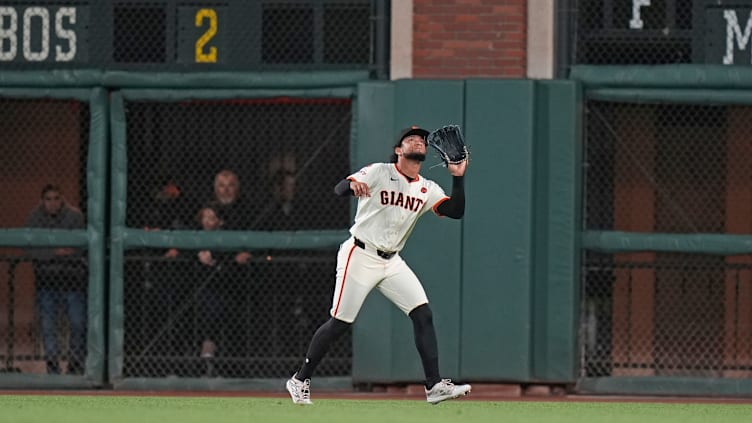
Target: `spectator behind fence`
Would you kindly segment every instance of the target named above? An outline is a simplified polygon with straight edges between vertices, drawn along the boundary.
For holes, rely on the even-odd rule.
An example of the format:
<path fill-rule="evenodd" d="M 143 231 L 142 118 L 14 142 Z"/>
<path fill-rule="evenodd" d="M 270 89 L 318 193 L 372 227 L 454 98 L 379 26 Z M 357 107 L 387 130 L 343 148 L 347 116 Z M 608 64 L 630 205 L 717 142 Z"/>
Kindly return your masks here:
<path fill-rule="evenodd" d="M 217 173 L 214 179 L 214 194 L 212 199 L 207 203 L 216 208 L 219 217 L 224 223 L 223 229 L 230 230 L 250 230 L 250 218 L 251 208 L 245 197 L 241 195 L 239 178 L 236 173 L 228 169 L 224 169 Z M 247 251 L 243 251 L 235 254 L 235 261 L 239 264 L 245 264 L 252 258 L 251 254 Z"/>
<path fill-rule="evenodd" d="M 153 203 L 149 211 L 150 216 L 145 229 L 148 230 L 171 229 L 176 230 L 185 229 L 189 226 L 191 218 L 190 214 L 194 211 L 189 209 L 185 194 L 178 183 L 173 179 L 169 179 L 154 192 L 151 196 Z"/>
<path fill-rule="evenodd" d="M 82 250 L 70 248 L 34 248 L 27 250 L 32 259 L 36 286 L 36 304 L 41 316 L 42 334 L 47 370 L 48 374 L 60 374 L 60 348 L 58 344 L 58 312 L 61 307 L 65 307 L 69 328 L 68 374 L 82 374 L 86 351 L 86 309 L 87 267 Z M 26 227 L 54 229 L 85 229 L 83 214 L 77 209 L 68 204 L 58 186 L 49 184 L 42 188 L 40 204 L 32 210 L 26 221 Z"/>
<path fill-rule="evenodd" d="M 290 153 L 273 158 L 269 163 L 267 180 L 269 184 L 269 197 L 263 210 L 258 219 L 261 230 L 294 230 L 311 229 L 306 222 L 310 217 L 310 210 L 306 210 L 298 200 L 298 173 L 296 157 Z"/>
<path fill-rule="evenodd" d="M 249 216 L 251 209 L 245 198 L 240 193 L 240 184 L 239 179 L 236 173 L 227 169 L 223 169 L 215 175 L 213 186 L 213 194 L 211 199 L 202 204 L 203 207 L 210 207 L 216 211 L 219 219 L 223 221 L 222 229 L 227 230 L 246 230 L 250 229 L 250 221 Z M 245 264 L 253 257 L 248 251 L 241 251 L 236 254 L 235 259 L 238 264 Z M 172 248 L 164 255 L 167 257 L 176 257 L 180 254 L 176 249 Z"/>
<path fill-rule="evenodd" d="M 205 359 L 211 359 L 215 356 L 218 336 L 222 331 L 224 319 L 227 315 L 230 293 L 225 285 L 226 272 L 232 264 L 233 254 L 208 250 L 201 250 L 196 255 L 196 262 L 197 291 L 199 334 L 201 341 L 201 357 Z M 202 230 L 209 231 L 222 229 L 224 222 L 218 215 L 217 206 L 210 205 L 200 209 L 197 218 Z M 212 374 L 212 362 L 207 362 L 206 374 Z"/>
<path fill-rule="evenodd" d="M 198 320 L 202 323 L 197 328 L 202 338 L 200 354 L 205 360 L 207 376 L 214 374 L 213 358 L 217 355 L 228 356 L 239 353 L 238 349 L 241 345 L 242 333 L 229 328 L 233 323 L 242 321 L 242 315 L 247 307 L 240 306 L 250 294 L 249 281 L 253 279 L 248 265 L 252 257 L 250 251 L 230 252 L 203 250 L 196 254 L 194 264 L 189 274 L 176 275 L 177 280 L 195 280 L 195 290 L 188 301 L 195 301 Z M 200 230 L 240 230 L 249 229 L 249 216 L 251 211 L 245 199 L 240 194 L 240 185 L 238 176 L 233 171 L 225 169 L 215 174 L 212 198 L 201 206 L 197 218 Z M 182 253 L 173 248 L 164 255 L 171 258 L 178 257 Z"/>

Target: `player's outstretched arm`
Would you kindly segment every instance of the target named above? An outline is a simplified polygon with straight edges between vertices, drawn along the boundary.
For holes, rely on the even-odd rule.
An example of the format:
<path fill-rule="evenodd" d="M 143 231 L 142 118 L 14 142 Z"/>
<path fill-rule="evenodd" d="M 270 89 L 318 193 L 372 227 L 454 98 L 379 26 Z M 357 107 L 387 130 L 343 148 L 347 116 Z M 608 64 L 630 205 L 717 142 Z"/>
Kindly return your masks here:
<path fill-rule="evenodd" d="M 468 164 L 468 160 L 466 159 L 459 163 L 455 164 L 449 163 L 447 164 L 447 168 L 450 174 L 454 176 L 463 176 L 465 173 Z"/>
<path fill-rule="evenodd" d="M 461 219 L 464 215 L 465 205 L 464 182 L 464 176 L 453 176 L 453 184 L 450 198 L 439 205 L 435 210 L 441 215 L 456 219 Z"/>
<path fill-rule="evenodd" d="M 334 188 L 334 191 L 336 195 L 341 196 L 345 196 L 354 195 L 354 192 L 351 190 L 350 185 L 350 180 L 346 179 L 342 179 Z"/>
<path fill-rule="evenodd" d="M 337 195 L 341 196 L 345 196 L 350 195 L 358 197 L 365 196 L 370 196 L 368 185 L 362 182 L 346 179 L 344 179 L 335 186 L 334 191 Z"/>

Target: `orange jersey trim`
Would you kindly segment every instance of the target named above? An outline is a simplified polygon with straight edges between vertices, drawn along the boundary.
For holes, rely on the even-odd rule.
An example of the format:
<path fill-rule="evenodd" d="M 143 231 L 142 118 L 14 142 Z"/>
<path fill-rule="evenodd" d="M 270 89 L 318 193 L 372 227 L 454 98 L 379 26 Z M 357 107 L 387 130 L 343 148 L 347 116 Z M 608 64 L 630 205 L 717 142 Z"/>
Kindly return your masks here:
<path fill-rule="evenodd" d="M 416 176 L 416 178 L 412 180 L 411 179 L 411 178 L 402 172 L 399 168 L 396 163 L 393 163 L 394 166 L 397 171 L 410 183 L 417 182 L 420 180 L 420 175 Z"/>
<path fill-rule="evenodd" d="M 444 197 L 444 198 L 436 202 L 432 208 L 433 211 L 436 215 L 444 217 L 443 216 L 445 215 L 440 214 L 437 210 L 437 209 L 441 204 L 450 199 L 450 197 Z"/>

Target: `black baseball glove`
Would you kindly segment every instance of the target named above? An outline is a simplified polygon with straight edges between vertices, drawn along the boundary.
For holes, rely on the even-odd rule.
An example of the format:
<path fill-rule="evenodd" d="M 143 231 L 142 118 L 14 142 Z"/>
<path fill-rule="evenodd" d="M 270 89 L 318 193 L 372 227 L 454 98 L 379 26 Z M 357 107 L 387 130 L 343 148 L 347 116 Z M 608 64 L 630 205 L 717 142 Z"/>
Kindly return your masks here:
<path fill-rule="evenodd" d="M 459 164 L 469 158 L 469 152 L 465 144 L 459 125 L 448 125 L 437 129 L 430 133 L 426 139 L 427 143 L 437 151 L 441 159 L 445 165 L 452 164 Z"/>

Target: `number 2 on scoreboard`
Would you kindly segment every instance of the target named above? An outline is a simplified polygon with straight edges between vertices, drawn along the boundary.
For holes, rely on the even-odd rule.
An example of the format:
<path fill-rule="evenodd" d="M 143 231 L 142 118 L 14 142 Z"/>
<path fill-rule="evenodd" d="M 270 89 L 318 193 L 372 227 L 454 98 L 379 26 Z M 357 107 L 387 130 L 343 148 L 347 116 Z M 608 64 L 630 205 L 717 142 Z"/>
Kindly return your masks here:
<path fill-rule="evenodd" d="M 199 9 L 195 16 L 195 26 L 199 28 L 203 27 L 205 18 L 209 20 L 209 27 L 196 42 L 195 47 L 195 61 L 198 63 L 217 63 L 217 48 L 213 46 L 209 47 L 207 53 L 204 49 L 209 41 L 216 35 L 217 29 L 217 12 L 213 9 Z"/>

